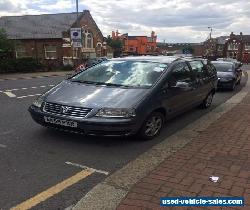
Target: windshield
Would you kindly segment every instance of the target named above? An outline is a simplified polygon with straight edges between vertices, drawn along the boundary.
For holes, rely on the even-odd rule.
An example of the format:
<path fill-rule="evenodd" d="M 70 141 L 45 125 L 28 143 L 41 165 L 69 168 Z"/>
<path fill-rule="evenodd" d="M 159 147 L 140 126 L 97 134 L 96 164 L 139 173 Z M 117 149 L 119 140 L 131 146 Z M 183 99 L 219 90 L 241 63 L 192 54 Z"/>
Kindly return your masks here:
<path fill-rule="evenodd" d="M 139 61 L 114 61 L 106 61 L 96 65 L 88 69 L 73 77 L 71 81 L 76 82 L 99 84 L 115 85 L 120 86 L 139 87 L 143 86 L 146 87 L 150 87 L 155 83 L 166 68 L 168 64 L 157 63 L 159 62 Z"/>
<path fill-rule="evenodd" d="M 233 70 L 233 64 L 229 63 L 212 63 L 215 67 L 218 72 L 232 72 Z"/>

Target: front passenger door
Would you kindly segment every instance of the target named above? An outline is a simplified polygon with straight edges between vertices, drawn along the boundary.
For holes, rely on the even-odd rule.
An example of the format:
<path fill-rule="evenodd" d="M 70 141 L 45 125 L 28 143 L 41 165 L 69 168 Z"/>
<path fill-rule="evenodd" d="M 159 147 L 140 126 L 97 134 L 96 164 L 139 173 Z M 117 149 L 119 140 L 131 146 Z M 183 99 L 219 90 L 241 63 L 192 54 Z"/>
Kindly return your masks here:
<path fill-rule="evenodd" d="M 166 85 L 164 85 L 168 87 L 167 88 L 163 103 L 164 103 L 165 108 L 170 112 L 168 113 L 170 116 L 184 111 L 188 108 L 192 106 L 195 97 L 193 84 L 194 84 L 192 73 L 188 65 L 184 62 L 183 63 L 179 63 L 174 66 L 172 70 L 168 76 Z"/>

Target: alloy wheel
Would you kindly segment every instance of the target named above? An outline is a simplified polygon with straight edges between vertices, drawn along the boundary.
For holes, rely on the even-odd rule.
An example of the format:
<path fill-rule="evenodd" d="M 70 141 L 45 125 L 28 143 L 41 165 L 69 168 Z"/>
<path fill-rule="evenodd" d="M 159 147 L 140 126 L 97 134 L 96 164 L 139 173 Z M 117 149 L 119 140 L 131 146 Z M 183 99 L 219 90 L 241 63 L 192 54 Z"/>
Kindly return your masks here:
<path fill-rule="evenodd" d="M 163 121 L 161 117 L 162 116 L 158 116 L 154 115 L 150 117 L 146 123 L 145 128 L 145 135 L 149 137 L 152 137 L 156 135 L 160 131 L 162 127 Z"/>

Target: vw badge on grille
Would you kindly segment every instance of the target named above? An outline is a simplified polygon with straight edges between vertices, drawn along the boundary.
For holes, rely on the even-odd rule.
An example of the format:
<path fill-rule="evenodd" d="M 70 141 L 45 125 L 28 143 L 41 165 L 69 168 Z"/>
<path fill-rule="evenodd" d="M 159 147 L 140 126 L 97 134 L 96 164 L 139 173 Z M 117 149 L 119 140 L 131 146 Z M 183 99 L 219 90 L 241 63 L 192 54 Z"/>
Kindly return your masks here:
<path fill-rule="evenodd" d="M 69 107 L 65 106 L 61 106 L 61 113 L 67 113 L 67 112 L 69 109 Z"/>

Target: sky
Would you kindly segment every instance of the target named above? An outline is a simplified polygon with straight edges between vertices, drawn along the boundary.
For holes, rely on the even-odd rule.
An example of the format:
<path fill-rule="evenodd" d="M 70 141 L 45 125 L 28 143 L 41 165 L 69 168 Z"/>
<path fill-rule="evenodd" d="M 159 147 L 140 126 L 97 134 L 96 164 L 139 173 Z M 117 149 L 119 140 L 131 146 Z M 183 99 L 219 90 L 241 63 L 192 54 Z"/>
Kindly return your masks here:
<path fill-rule="evenodd" d="M 208 36 L 210 31 L 209 27 L 213 28 L 212 36 L 228 35 L 232 32 L 237 33 L 250 34 L 250 0 L 79 0 L 79 11 L 86 9 L 90 11 L 97 24 L 105 36 L 110 35 L 113 30 L 118 30 L 122 33 L 129 33 L 129 35 L 150 35 L 151 31 L 155 31 L 158 36 L 158 41 L 169 43 L 174 42 L 203 42 Z M 76 12 L 75 0 L 0 0 L 0 16 L 58 13 L 71 12 Z"/>

